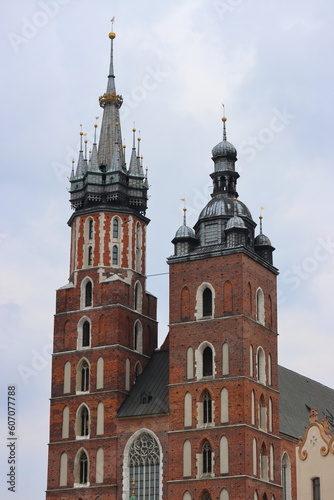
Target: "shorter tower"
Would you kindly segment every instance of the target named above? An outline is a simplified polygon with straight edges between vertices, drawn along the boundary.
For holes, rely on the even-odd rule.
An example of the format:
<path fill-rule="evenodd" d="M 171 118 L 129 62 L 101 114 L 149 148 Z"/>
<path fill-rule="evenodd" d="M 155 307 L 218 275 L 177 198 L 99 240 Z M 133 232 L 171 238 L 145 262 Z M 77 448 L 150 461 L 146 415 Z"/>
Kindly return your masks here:
<path fill-rule="evenodd" d="M 226 140 L 226 117 L 223 121 L 223 140 L 212 149 L 214 168 L 212 175 L 213 187 L 211 199 L 202 210 L 193 230 L 187 227 L 185 221 L 173 239 L 175 254 L 168 259 L 170 271 L 170 331 L 169 335 L 170 365 L 169 399 L 170 403 L 169 462 L 168 498 L 232 499 L 281 498 L 280 471 L 274 464 L 280 463 L 279 404 L 277 361 L 276 281 L 277 270 L 272 264 L 272 247 L 269 240 L 261 234 L 255 238 L 254 231 L 256 226 L 246 205 L 239 200 L 236 188 L 239 175 L 235 169 L 237 154 L 235 147 Z"/>

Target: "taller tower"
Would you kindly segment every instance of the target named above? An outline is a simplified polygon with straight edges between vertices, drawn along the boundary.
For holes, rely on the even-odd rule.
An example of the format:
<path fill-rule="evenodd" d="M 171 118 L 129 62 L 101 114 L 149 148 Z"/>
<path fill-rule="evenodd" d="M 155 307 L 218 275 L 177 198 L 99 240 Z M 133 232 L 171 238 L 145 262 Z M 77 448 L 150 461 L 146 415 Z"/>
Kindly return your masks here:
<path fill-rule="evenodd" d="M 99 100 L 103 113 L 99 144 L 96 140 L 96 129 L 91 153 L 88 159 L 83 133 L 76 170 L 73 169 L 70 180 L 70 201 L 74 211 L 69 221 L 71 231 L 70 274 L 69 283 L 57 291 L 52 370 L 52 382 L 47 499 L 100 498 L 116 499 L 121 478 L 117 477 L 117 452 L 116 413 L 133 385 L 137 376 L 145 368 L 157 345 L 156 298 L 146 291 L 145 263 L 146 259 L 146 231 L 149 221 L 146 216 L 148 184 L 135 143 L 135 129 L 130 163 L 126 165 L 122 140 L 119 110 L 122 104 L 122 97 L 116 93 L 113 59 L 114 33 L 110 33 L 111 52 L 107 89 Z"/>
<path fill-rule="evenodd" d="M 203 209 L 193 230 L 184 224 L 179 228 L 173 240 L 176 253 L 168 259 L 170 270 L 170 377 L 169 394 L 170 410 L 168 498 L 238 500 L 282 498 L 280 483 L 280 469 L 274 465 L 280 463 L 278 376 L 277 369 L 276 269 L 272 263 L 273 246 L 265 235 L 254 236 L 255 224 L 246 205 L 239 200 L 236 188 L 239 175 L 235 169 L 237 152 L 226 136 L 226 117 L 223 121 L 223 140 L 212 149 L 212 158 L 214 165 L 212 198 Z"/>

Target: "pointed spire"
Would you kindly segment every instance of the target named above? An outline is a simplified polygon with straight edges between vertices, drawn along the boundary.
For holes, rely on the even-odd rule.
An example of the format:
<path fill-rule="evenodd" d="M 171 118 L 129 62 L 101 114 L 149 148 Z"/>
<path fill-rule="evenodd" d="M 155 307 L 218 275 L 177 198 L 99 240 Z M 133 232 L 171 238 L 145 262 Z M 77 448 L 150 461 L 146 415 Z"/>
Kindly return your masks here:
<path fill-rule="evenodd" d="M 113 41 L 117 35 L 113 32 L 108 34 L 111 41 L 109 74 L 106 93 L 102 95 L 99 99 L 100 106 L 103 108 L 103 115 L 99 142 L 98 151 L 98 160 L 99 166 L 104 165 L 108 170 L 111 166 L 115 142 L 117 142 L 121 150 L 120 159 L 121 165 L 124 165 L 123 157 L 122 138 L 120 124 L 115 130 L 114 123 L 120 123 L 119 110 L 122 104 L 123 100 L 122 96 L 116 94 L 114 69 L 113 60 Z"/>
<path fill-rule="evenodd" d="M 82 139 L 83 139 L 82 125 L 80 124 L 81 129 L 80 134 L 80 148 L 77 166 L 76 173 L 76 177 L 82 177 L 84 173 L 85 165 L 83 153 L 83 143 Z"/>
<path fill-rule="evenodd" d="M 135 140 L 136 129 L 134 128 L 132 129 L 133 135 L 133 145 L 132 149 L 130 162 L 129 167 L 129 174 L 135 176 L 142 176 L 142 168 L 141 168 L 139 156 L 136 150 Z M 139 137 L 138 140 L 138 145 L 139 145 L 140 139 Z M 139 146 L 138 147 L 139 150 Z"/>
<path fill-rule="evenodd" d="M 94 140 L 92 149 L 89 162 L 89 169 L 96 172 L 99 171 L 98 158 L 98 154 L 97 149 L 96 138 L 97 128 L 98 126 L 96 122 L 94 125 Z M 96 117 L 96 121 L 98 118 L 99 117 Z"/>
<path fill-rule="evenodd" d="M 74 165 L 75 161 L 76 160 L 72 159 L 72 163 L 71 174 L 70 179 L 73 179 L 74 177 Z"/>

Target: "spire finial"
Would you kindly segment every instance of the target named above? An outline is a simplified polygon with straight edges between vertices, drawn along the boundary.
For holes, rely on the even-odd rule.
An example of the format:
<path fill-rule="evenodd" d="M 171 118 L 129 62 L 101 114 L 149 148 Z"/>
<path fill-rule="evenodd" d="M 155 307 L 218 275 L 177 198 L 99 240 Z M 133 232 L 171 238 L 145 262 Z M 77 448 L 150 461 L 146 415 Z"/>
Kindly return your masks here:
<path fill-rule="evenodd" d="M 113 40 L 116 36 L 116 34 L 114 32 L 113 27 L 115 20 L 115 16 L 113 16 L 111 20 L 111 32 L 109 34 L 109 38 Z"/>
<path fill-rule="evenodd" d="M 133 133 L 133 149 L 135 149 L 135 132 L 136 134 L 135 121 L 134 124 L 132 131 Z"/>
<path fill-rule="evenodd" d="M 94 125 L 94 144 L 96 144 L 96 136 L 98 124 L 96 123 Z M 97 121 L 99 118 L 100 117 L 95 117 L 96 122 Z"/>
<path fill-rule="evenodd" d="M 183 198 L 179 200 L 182 201 L 184 205 L 183 208 L 183 225 L 187 226 L 186 225 L 186 214 L 187 210 L 186 205 L 186 200 L 187 199 Z"/>
<path fill-rule="evenodd" d="M 139 137 L 137 138 L 138 144 L 137 158 L 138 157 L 140 157 L 140 143 L 141 139 L 140 134 L 140 130 L 139 133 Z"/>
<path fill-rule="evenodd" d="M 222 104 L 223 108 L 223 115 L 222 119 L 223 125 L 223 140 L 227 141 L 226 132 L 226 123 L 227 119 L 225 115 L 225 106 L 226 105 Z"/>
<path fill-rule="evenodd" d="M 80 124 L 80 151 L 83 151 L 83 141 L 82 143 L 83 135 L 84 135 L 82 131 L 82 124 Z"/>
<path fill-rule="evenodd" d="M 260 234 L 263 234 L 262 227 L 262 219 L 263 221 L 262 210 L 263 210 L 266 208 L 261 206 L 260 209 L 261 210 L 259 218 L 260 222 Z"/>

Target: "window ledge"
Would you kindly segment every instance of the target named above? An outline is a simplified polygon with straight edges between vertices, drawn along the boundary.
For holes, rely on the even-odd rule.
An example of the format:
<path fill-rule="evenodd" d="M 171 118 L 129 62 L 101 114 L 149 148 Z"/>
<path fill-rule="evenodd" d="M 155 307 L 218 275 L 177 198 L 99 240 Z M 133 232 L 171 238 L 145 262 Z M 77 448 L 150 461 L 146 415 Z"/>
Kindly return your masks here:
<path fill-rule="evenodd" d="M 89 434 L 85 436 L 76 436 L 76 440 L 85 440 L 90 439 L 90 434 Z"/>

